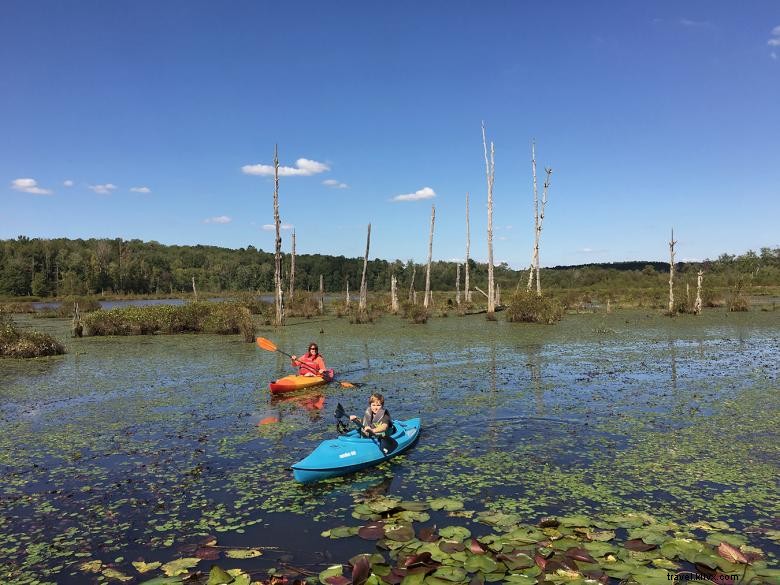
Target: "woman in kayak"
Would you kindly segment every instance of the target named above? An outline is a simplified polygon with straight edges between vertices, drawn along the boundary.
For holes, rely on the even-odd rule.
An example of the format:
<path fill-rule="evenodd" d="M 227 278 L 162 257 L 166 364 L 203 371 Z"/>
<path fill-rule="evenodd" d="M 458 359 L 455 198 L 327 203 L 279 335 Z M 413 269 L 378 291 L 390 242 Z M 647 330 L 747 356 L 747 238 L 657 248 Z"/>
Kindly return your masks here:
<path fill-rule="evenodd" d="M 389 411 L 384 408 L 384 398 L 382 394 L 378 393 L 373 393 L 369 399 L 369 405 L 364 414 L 362 422 L 363 426 L 362 431 L 363 435 L 377 435 L 382 436 L 392 424 Z M 350 415 L 350 421 L 360 420 L 354 415 Z"/>
<path fill-rule="evenodd" d="M 316 376 L 314 375 L 324 376 L 326 369 L 325 362 L 323 356 L 319 353 L 317 343 L 311 342 L 308 347 L 308 352 L 300 357 L 291 356 L 291 363 L 293 367 L 299 367 L 299 375 L 310 376 Z"/>

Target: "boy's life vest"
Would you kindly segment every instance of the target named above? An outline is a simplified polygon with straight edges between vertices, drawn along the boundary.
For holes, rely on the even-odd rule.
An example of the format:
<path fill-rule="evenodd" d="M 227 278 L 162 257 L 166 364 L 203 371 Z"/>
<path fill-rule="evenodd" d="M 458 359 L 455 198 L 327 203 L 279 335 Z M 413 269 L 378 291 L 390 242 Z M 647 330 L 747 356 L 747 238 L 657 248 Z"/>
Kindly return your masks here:
<path fill-rule="evenodd" d="M 376 428 L 381 424 L 387 424 L 387 430 L 381 433 L 377 433 L 378 436 L 383 436 L 388 433 L 388 431 L 392 432 L 393 425 L 392 424 L 392 420 L 389 411 L 382 407 L 375 415 L 371 410 L 370 405 L 365 411 L 362 423 L 364 427 L 368 427 L 372 429 Z"/>

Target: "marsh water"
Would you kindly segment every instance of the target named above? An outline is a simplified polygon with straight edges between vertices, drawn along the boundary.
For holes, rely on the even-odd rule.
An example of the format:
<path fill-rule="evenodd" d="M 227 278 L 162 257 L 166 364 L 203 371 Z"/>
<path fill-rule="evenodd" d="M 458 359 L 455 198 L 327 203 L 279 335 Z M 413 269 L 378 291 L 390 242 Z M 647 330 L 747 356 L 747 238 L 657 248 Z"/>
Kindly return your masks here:
<path fill-rule="evenodd" d="M 184 555 L 208 534 L 226 546 L 264 547 L 263 557 L 222 563 L 260 573 L 282 561 L 315 570 L 373 548 L 361 539 L 329 540 L 319 534 L 330 527 L 350 523 L 354 502 L 375 494 L 393 494 L 409 500 L 449 495 L 463 500 L 467 509 L 518 512 L 531 523 L 551 514 L 574 513 L 594 515 L 632 510 L 684 521 L 724 521 L 770 555 L 769 563 L 777 565 L 777 541 L 766 536 L 779 529 L 780 395 L 777 375 L 780 358 L 780 311 L 732 314 L 714 309 L 699 316 L 664 317 L 650 310 L 570 315 L 555 327 L 487 321 L 484 316 L 436 318 L 417 326 L 391 316 L 363 326 L 333 317 L 296 321 L 281 329 L 261 328 L 257 332 L 290 353 L 299 353 L 315 340 L 340 379 L 359 384 L 353 389 L 334 384 L 278 400 L 268 393 L 267 382 L 291 371 L 286 357 L 242 342 L 238 336 L 190 335 L 70 339 L 67 320 L 16 318 L 20 325 L 50 332 L 66 343 L 69 354 L 57 358 L 0 361 L 0 568 L 14 582 L 89 583 L 104 579 L 78 570 L 84 560 L 99 559 L 141 582 L 130 561 L 168 561 Z M 371 392 L 382 392 L 394 418 L 422 417 L 423 433 L 414 449 L 376 468 L 309 487 L 294 483 L 289 467 L 323 439 L 335 435 L 335 405 L 360 415 Z"/>

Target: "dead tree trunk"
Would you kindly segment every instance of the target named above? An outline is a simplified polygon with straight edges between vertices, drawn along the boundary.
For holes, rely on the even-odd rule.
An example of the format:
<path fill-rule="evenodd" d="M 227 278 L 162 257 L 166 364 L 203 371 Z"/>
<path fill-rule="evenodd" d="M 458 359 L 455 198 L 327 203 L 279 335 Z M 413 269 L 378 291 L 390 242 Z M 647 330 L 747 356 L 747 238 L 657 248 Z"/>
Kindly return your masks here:
<path fill-rule="evenodd" d="M 275 271 L 274 275 L 275 293 L 275 326 L 279 326 L 283 325 L 283 316 L 282 281 L 282 267 L 280 221 L 278 200 L 279 180 L 279 172 L 278 145 L 275 145 L 274 160 L 274 210 L 275 232 L 276 236 L 275 241 Z"/>
<path fill-rule="evenodd" d="M 432 205 L 430 225 L 429 245 L 427 266 L 426 270 L 425 291 L 423 306 L 427 309 L 431 302 L 430 277 L 432 258 L 432 247 L 434 231 L 435 217 L 435 206 Z"/>
<path fill-rule="evenodd" d="M 701 297 L 703 277 L 703 271 L 699 269 L 697 276 L 697 291 L 693 309 L 694 314 L 699 315 L 702 309 L 702 297 Z"/>
<path fill-rule="evenodd" d="M 410 285 L 408 301 L 416 304 L 416 293 L 414 289 L 415 280 L 416 274 L 416 265 L 413 264 L 413 270 Z"/>
<path fill-rule="evenodd" d="M 458 262 L 456 265 L 456 303 L 459 307 L 461 305 L 461 301 L 460 278 L 460 265 Z"/>
<path fill-rule="evenodd" d="M 471 302 L 471 298 L 469 272 L 470 237 L 469 205 L 469 194 L 467 191 L 466 196 L 466 247 L 465 268 L 464 291 L 465 296 L 464 297 L 466 303 Z"/>
<path fill-rule="evenodd" d="M 295 272 L 296 244 L 296 236 L 294 228 L 293 230 L 291 240 L 291 258 L 289 292 L 289 302 L 292 303 L 294 298 Z"/>
<path fill-rule="evenodd" d="M 545 210 L 549 188 L 551 180 L 552 168 L 545 168 L 546 177 L 543 187 L 543 193 L 539 218 L 537 228 L 535 247 L 535 259 L 536 281 L 537 296 L 541 296 L 540 269 L 540 258 L 539 249 Z"/>
<path fill-rule="evenodd" d="M 535 141 L 532 141 L 532 177 L 533 185 L 534 207 L 534 247 L 532 251 L 532 255 L 527 286 L 527 290 L 529 293 L 532 289 L 536 263 L 536 250 L 538 234 L 539 210 L 537 181 L 535 152 Z"/>
<path fill-rule="evenodd" d="M 324 287 L 323 276 L 324 275 L 320 274 L 319 279 L 319 311 L 320 315 L 324 315 Z"/>
<path fill-rule="evenodd" d="M 394 273 L 391 276 L 391 312 L 394 314 L 398 313 L 399 308 L 397 294 L 397 279 Z"/>
<path fill-rule="evenodd" d="M 349 307 L 351 303 L 350 299 L 349 288 L 349 284 L 348 277 L 346 277 L 345 280 L 346 287 L 346 291 L 345 306 Z"/>
<path fill-rule="evenodd" d="M 195 278 L 193 275 L 192 280 L 192 288 L 195 302 L 196 301 L 198 300 L 197 290 L 196 287 Z"/>
<path fill-rule="evenodd" d="M 674 246 L 677 242 L 674 240 L 673 231 L 673 227 L 671 233 L 671 238 L 669 242 L 670 256 L 669 290 L 669 303 L 668 310 L 670 315 L 674 315 L 674 269 L 675 257 Z"/>
<path fill-rule="evenodd" d="M 367 230 L 367 239 L 365 255 L 360 288 L 359 309 L 361 311 L 365 311 L 367 303 L 367 287 L 366 282 L 367 264 L 369 253 L 371 228 L 371 224 L 369 222 Z"/>
<path fill-rule="evenodd" d="M 494 145 L 492 140 L 490 144 L 490 158 L 488 158 L 488 152 L 484 121 L 482 127 L 483 145 L 486 168 L 488 217 L 487 228 L 488 262 L 488 291 L 487 314 L 492 315 L 495 311 L 495 297 L 493 267 L 493 226 L 492 222 L 493 212 L 493 191 L 495 166 L 494 161 Z"/>

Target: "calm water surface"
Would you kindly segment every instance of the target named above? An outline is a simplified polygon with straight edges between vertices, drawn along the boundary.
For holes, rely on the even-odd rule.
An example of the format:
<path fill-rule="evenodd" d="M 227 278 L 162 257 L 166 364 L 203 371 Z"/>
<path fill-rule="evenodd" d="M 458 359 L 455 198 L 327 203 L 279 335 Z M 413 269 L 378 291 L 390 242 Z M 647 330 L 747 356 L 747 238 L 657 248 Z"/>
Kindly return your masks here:
<path fill-rule="evenodd" d="M 69 354 L 53 359 L 0 361 L 0 567 L 20 583 L 36 579 L 60 583 L 89 583 L 93 578 L 75 568 L 86 559 L 99 559 L 135 576 L 132 560 L 165 561 L 192 554 L 194 544 L 212 534 L 224 545 L 270 547 L 257 559 L 219 563 L 260 571 L 284 561 L 316 570 L 372 548 L 359 539 L 327 540 L 319 532 L 334 526 L 358 523 L 350 515 L 356 500 L 383 493 L 414 499 L 443 495 L 463 498 L 469 510 L 498 509 L 521 513 L 531 523 L 548 514 L 574 512 L 592 515 L 636 509 L 678 520 L 723 520 L 749 533 L 751 542 L 776 555 L 776 545 L 761 534 L 778 527 L 779 413 L 780 312 L 706 313 L 701 317 L 665 318 L 649 312 L 572 315 L 554 327 L 487 322 L 483 316 L 436 318 L 421 326 L 392 317 L 359 327 L 334 318 L 295 322 L 279 331 L 267 328 L 257 331 L 289 353 L 301 353 L 313 339 L 342 379 L 361 384 L 360 389 L 331 386 L 280 400 L 269 397 L 267 382 L 289 372 L 287 358 L 241 342 L 238 336 L 196 335 L 69 339 L 67 320 L 19 318 L 20 324 L 51 332 L 66 343 Z M 359 415 L 371 391 L 383 392 L 394 418 L 422 417 L 423 434 L 415 449 L 381 467 L 311 487 L 294 484 L 288 467 L 334 431 L 336 403 Z M 266 417 L 278 417 L 278 424 L 257 425 Z"/>

